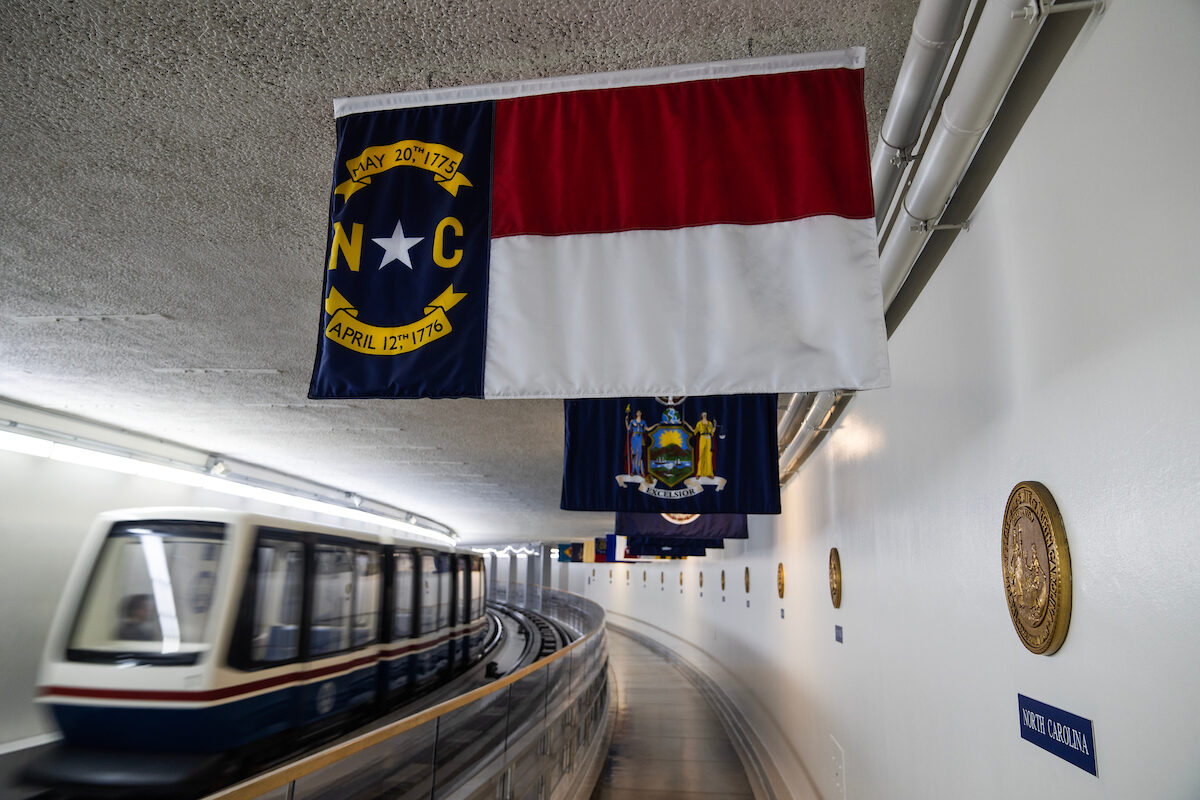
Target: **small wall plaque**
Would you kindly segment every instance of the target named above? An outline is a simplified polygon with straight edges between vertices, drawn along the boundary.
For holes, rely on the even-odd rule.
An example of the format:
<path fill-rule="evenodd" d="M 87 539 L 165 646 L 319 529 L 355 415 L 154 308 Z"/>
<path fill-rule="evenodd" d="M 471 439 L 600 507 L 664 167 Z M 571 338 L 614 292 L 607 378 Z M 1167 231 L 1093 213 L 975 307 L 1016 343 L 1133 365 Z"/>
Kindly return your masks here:
<path fill-rule="evenodd" d="M 783 564 L 780 562 L 777 568 L 777 585 L 778 595 L 780 599 L 783 599 L 785 594 L 785 573 Z"/>
<path fill-rule="evenodd" d="M 1092 774 L 1097 776 L 1096 753 L 1092 721 L 1025 696 L 1018 693 L 1021 738 L 1026 740 Z"/>
<path fill-rule="evenodd" d="M 832 603 L 834 608 L 840 608 L 842 597 L 842 576 L 839 552 L 836 547 L 830 549 L 829 558 L 829 585 Z"/>

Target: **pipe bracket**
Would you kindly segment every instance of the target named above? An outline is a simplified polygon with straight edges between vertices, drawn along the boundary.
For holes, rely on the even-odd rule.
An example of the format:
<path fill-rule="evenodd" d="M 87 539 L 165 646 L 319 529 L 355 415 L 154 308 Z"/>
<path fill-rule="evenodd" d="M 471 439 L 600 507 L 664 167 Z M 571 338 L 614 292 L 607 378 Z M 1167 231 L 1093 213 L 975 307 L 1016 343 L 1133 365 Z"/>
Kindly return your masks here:
<path fill-rule="evenodd" d="M 956 230 L 969 231 L 970 225 L 969 219 L 961 223 L 953 224 L 932 224 L 927 220 L 922 220 L 915 224 L 909 226 L 910 231 L 923 233 L 928 232 L 944 230 Z"/>
<path fill-rule="evenodd" d="M 898 149 L 896 153 L 891 156 L 890 161 L 891 165 L 896 168 L 902 168 L 907 164 L 917 161 L 922 156 L 907 149 Z"/>
<path fill-rule="evenodd" d="M 1104 0 L 1072 0 L 1056 3 L 1051 0 L 1028 0 L 1027 4 L 1019 10 L 1011 12 L 1011 18 L 1015 20 L 1024 20 L 1035 23 L 1043 19 L 1050 14 L 1085 10 L 1089 11 L 1102 12 L 1104 7 Z"/>

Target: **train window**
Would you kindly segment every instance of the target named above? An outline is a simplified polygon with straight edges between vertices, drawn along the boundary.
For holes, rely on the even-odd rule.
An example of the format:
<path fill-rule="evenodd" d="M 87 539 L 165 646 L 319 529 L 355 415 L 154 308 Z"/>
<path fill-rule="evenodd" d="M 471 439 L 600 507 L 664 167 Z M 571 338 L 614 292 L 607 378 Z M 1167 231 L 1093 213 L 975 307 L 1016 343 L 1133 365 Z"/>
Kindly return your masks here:
<path fill-rule="evenodd" d="M 251 659 L 258 663 L 280 662 L 294 659 L 298 656 L 304 560 L 303 543 L 296 541 L 260 538 L 256 546 L 254 586 L 256 587 L 251 644 Z"/>
<path fill-rule="evenodd" d="M 414 559 L 412 553 L 404 551 L 400 551 L 395 554 L 395 573 L 394 594 L 395 600 L 393 629 L 392 633 L 393 639 L 398 639 L 408 637 L 414 632 L 412 615 L 413 609 L 413 563 Z"/>
<path fill-rule="evenodd" d="M 380 584 L 380 557 L 377 551 L 361 549 L 355 552 L 354 617 L 352 646 L 357 647 L 372 643 L 378 640 L 378 619 Z"/>
<path fill-rule="evenodd" d="M 457 600 L 456 606 L 456 622 L 460 624 L 465 623 L 469 617 L 468 577 L 469 561 L 467 557 L 460 556 L 455 559 L 455 567 L 454 571 Z"/>
<path fill-rule="evenodd" d="M 436 622 L 438 630 L 450 625 L 451 600 L 451 592 L 452 588 L 450 572 L 451 568 L 450 555 L 445 553 L 437 553 L 434 557 L 435 564 L 439 579 L 439 583 Z"/>
<path fill-rule="evenodd" d="M 476 619 L 483 616 L 484 610 L 483 580 L 482 563 L 480 559 L 472 561 L 471 580 L 472 614 L 472 619 Z"/>
<path fill-rule="evenodd" d="M 420 556 L 421 570 L 421 586 L 420 595 L 421 617 L 421 633 L 429 633 L 436 629 L 437 607 L 439 592 L 439 578 L 432 554 L 425 553 Z"/>
<path fill-rule="evenodd" d="M 313 599 L 312 624 L 310 634 L 310 654 L 315 655 L 340 651 L 350 647 L 350 629 L 354 576 L 353 551 L 348 547 L 323 543 L 317 543 L 314 554 L 315 576 L 313 588 Z"/>
<path fill-rule="evenodd" d="M 200 653 L 209 649 L 207 627 L 224 536 L 223 524 L 176 521 L 147 521 L 114 524 L 99 554 L 69 640 L 67 658 L 74 661 L 109 662 L 117 660 L 161 664 L 196 663 Z"/>

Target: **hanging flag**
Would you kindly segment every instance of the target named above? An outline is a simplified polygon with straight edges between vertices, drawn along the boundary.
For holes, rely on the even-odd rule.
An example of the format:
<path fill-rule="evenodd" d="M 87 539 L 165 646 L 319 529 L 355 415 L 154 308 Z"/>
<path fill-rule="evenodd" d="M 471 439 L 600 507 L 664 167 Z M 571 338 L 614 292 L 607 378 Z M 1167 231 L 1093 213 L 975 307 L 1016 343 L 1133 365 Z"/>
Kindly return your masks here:
<path fill-rule="evenodd" d="M 626 545 L 638 552 L 644 553 L 649 548 L 675 547 L 682 549 L 688 548 L 693 549 L 724 549 L 724 538 L 670 538 L 646 536 L 630 536 Z"/>
<path fill-rule="evenodd" d="M 779 514 L 780 510 L 777 433 L 777 397 L 773 394 L 668 398 L 614 398 L 565 401 L 565 448 L 561 507 L 566 510 L 689 513 Z"/>
<path fill-rule="evenodd" d="M 707 549 L 721 547 L 721 540 L 698 540 L 651 539 L 641 537 L 630 539 L 628 550 L 633 556 L 638 557 L 674 558 L 692 556 L 705 556 Z"/>
<path fill-rule="evenodd" d="M 312 397 L 594 397 L 723 394 L 877 388 L 889 382 L 862 88 L 864 52 L 851 50 L 339 100 L 335 105 L 337 146 Z"/>
<path fill-rule="evenodd" d="M 746 514 L 660 514 L 617 512 L 615 527 L 618 535 L 629 537 L 629 542 L 634 537 L 648 537 L 658 539 L 748 539 L 748 528 Z"/>

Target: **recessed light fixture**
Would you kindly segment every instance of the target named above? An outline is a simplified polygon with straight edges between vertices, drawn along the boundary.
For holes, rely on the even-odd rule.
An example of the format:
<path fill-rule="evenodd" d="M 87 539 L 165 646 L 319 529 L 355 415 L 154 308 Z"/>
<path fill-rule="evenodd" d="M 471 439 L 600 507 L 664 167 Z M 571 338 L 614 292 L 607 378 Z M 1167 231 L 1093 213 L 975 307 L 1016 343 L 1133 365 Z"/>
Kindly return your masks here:
<path fill-rule="evenodd" d="M 23 324 L 44 324 L 67 323 L 98 322 L 160 321 L 165 321 L 171 319 L 164 315 L 154 313 L 150 314 L 103 314 L 81 315 L 58 315 L 10 316 L 13 321 Z"/>
<path fill-rule="evenodd" d="M 281 370 L 265 368 L 214 368 L 192 367 L 172 367 L 170 368 L 153 368 L 151 372 L 162 374 L 211 374 L 216 375 L 235 374 L 274 375 L 281 374 Z"/>
<path fill-rule="evenodd" d="M 269 408 L 292 409 L 357 409 L 358 406 L 348 404 L 326 403 L 277 403 L 246 403 L 242 406 L 249 408 Z"/>

